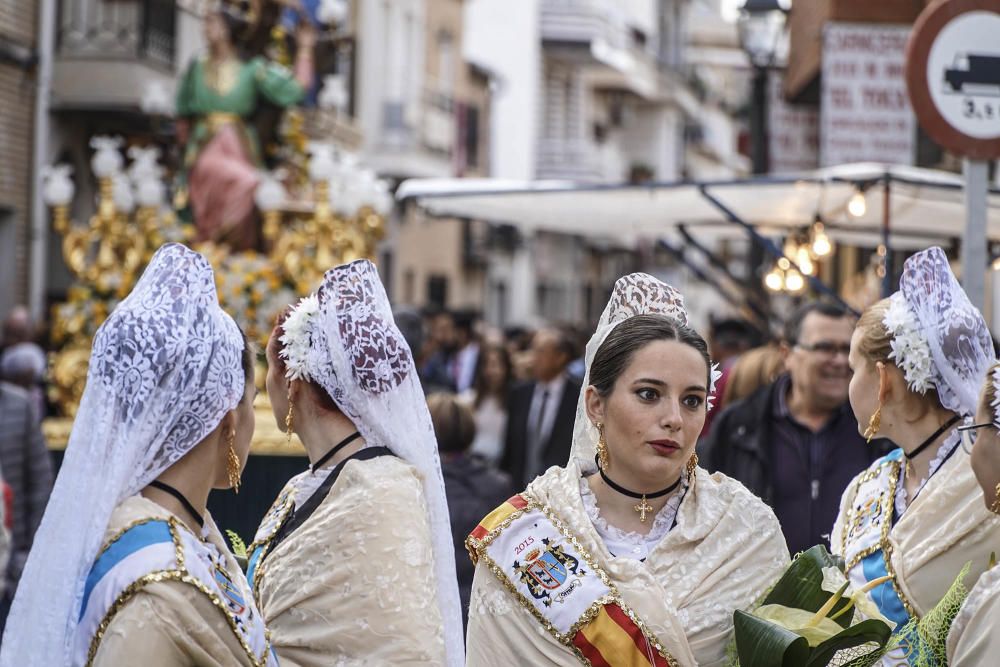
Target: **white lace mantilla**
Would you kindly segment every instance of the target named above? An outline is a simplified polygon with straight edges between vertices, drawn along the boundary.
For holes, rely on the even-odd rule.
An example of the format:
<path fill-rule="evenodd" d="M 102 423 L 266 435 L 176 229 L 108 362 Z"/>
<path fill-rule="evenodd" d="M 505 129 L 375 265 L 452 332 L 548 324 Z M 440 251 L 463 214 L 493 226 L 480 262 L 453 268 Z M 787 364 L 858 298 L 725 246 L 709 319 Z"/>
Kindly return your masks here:
<path fill-rule="evenodd" d="M 914 255 L 905 261 L 899 292 L 906 303 L 906 321 L 911 314 L 916 331 L 911 330 L 903 337 L 919 335 L 925 342 L 915 346 L 903 345 L 906 354 L 930 354 L 930 360 L 903 359 L 896 362 L 903 370 L 924 369 L 919 373 L 908 373 L 906 379 L 912 385 L 916 379 L 922 388 L 924 376 L 929 370 L 929 381 L 936 389 L 942 406 L 965 417 L 975 413 L 981 384 L 988 369 L 996 359 L 989 330 L 981 313 L 970 301 L 951 270 L 946 254 L 940 247 L 931 247 Z M 903 324 L 898 318 L 895 324 Z"/>
<path fill-rule="evenodd" d="M 585 472 L 581 477 L 579 486 L 584 508 L 599 535 L 611 554 L 617 557 L 624 557 L 642 561 L 648 557 L 649 553 L 667 534 L 673 526 L 678 510 L 682 503 L 688 487 L 687 477 L 682 477 L 681 486 L 655 515 L 649 532 L 644 535 L 638 532 L 622 530 L 611 524 L 601 515 L 596 496 L 588 483 L 589 474 Z"/>
<path fill-rule="evenodd" d="M 962 433 L 955 428 L 942 443 L 930 464 L 927 477 L 920 481 L 914 494 L 914 498 L 918 495 L 930 479 L 941 467 L 961 443 Z M 905 487 L 905 482 L 907 467 L 904 454 L 904 462 L 901 468 L 900 477 L 894 498 L 895 510 L 898 517 L 903 515 L 910 503 L 909 497 Z"/>
<path fill-rule="evenodd" d="M 375 265 L 365 259 L 329 269 L 316 295 L 319 305 L 311 323 L 306 364 L 309 376 L 323 388 L 363 436 L 367 447 L 384 446 L 418 470 L 422 480 L 433 545 L 433 574 L 436 585 L 436 595 L 444 625 L 448 667 L 458 667 L 464 663 L 461 610 L 456 578 L 454 547 L 436 438 L 411 351 L 394 321 L 389 301 Z"/>
<path fill-rule="evenodd" d="M 31 667 L 68 664 L 71 637 L 78 622 L 85 580 L 96 555 L 113 510 L 119 502 L 142 489 L 212 432 L 226 413 L 236 407 L 245 390 L 241 358 L 244 342 L 236 323 L 219 306 L 212 268 L 203 256 L 179 244 L 167 244 L 157 251 L 130 294 L 117 306 L 95 335 L 83 394 L 61 468 L 15 598 L 0 655 L 0 663 Z"/>

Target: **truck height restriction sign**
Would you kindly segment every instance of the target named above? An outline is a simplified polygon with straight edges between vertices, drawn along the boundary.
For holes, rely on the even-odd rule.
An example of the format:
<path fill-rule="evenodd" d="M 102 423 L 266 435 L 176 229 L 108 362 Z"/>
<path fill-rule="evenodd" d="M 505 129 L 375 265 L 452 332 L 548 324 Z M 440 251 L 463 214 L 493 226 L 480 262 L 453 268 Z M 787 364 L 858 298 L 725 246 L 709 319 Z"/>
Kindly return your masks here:
<path fill-rule="evenodd" d="M 906 80 L 914 112 L 928 135 L 941 145 L 958 154 L 974 160 L 988 160 L 1000 157 L 1000 0 L 946 0 L 925 10 L 917 22 L 907 48 Z"/>

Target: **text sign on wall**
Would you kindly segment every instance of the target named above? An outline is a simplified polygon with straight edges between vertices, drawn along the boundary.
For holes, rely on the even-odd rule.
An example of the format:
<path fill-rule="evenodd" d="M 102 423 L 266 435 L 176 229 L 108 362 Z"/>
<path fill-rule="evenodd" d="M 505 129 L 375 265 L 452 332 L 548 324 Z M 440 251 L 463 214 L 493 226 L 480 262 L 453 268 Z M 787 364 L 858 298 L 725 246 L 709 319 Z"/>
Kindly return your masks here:
<path fill-rule="evenodd" d="M 819 114 L 816 106 L 792 105 L 784 100 L 782 88 L 782 78 L 780 70 L 769 71 L 768 86 L 769 91 L 767 108 L 768 112 L 769 160 L 770 172 L 777 173 L 812 170 L 819 166 Z"/>
<path fill-rule="evenodd" d="M 820 129 L 822 166 L 861 161 L 873 161 L 903 164 L 914 164 L 916 120 L 909 104 L 905 75 L 905 50 L 911 27 L 873 24 L 828 23 L 824 30 L 823 45 L 821 120 Z"/>

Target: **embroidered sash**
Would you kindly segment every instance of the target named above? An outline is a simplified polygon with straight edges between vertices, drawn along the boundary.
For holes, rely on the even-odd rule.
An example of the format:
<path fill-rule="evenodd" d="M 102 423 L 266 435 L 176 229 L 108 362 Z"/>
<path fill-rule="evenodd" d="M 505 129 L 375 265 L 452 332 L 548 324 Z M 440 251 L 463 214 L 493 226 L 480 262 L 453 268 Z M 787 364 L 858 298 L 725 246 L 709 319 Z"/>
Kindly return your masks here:
<path fill-rule="evenodd" d="M 265 556 L 270 550 L 275 536 L 283 524 L 290 518 L 295 506 L 296 488 L 294 484 L 289 484 L 288 488 L 282 491 L 269 510 L 265 515 L 252 543 L 248 548 L 247 578 L 253 590 L 255 598 L 259 600 L 259 584 L 257 580 L 260 565 Z"/>
<path fill-rule="evenodd" d="M 525 495 L 518 495 L 511 498 L 483 519 L 466 540 L 466 545 L 474 563 L 483 560 L 498 579 L 555 639 L 572 650 L 583 663 L 597 667 L 677 667 L 677 662 L 620 596 L 613 582 L 552 510 Z"/>
<path fill-rule="evenodd" d="M 888 539 L 893 523 L 895 494 L 901 471 L 903 452 L 898 448 L 880 460 L 860 477 L 854 499 L 845 523 L 845 541 L 844 556 L 849 579 L 853 588 L 860 588 L 875 579 L 888 575 L 893 578 L 870 591 L 868 595 L 886 618 L 896 623 L 899 629 L 913 614 L 913 608 L 903 595 L 895 581 L 896 575 L 891 563 L 892 546 Z"/>
<path fill-rule="evenodd" d="M 86 581 L 80 617 L 74 640 L 73 665 L 90 665 L 95 657 L 104 633 L 116 615 L 139 590 L 152 583 L 164 581 L 179 581 L 192 585 L 205 594 L 224 615 L 243 648 L 251 664 L 257 667 L 276 667 L 278 663 L 271 650 L 264 624 L 242 576 L 232 577 L 226 569 L 221 557 L 174 519 L 146 519 L 130 526 L 109 543 L 95 561 Z"/>

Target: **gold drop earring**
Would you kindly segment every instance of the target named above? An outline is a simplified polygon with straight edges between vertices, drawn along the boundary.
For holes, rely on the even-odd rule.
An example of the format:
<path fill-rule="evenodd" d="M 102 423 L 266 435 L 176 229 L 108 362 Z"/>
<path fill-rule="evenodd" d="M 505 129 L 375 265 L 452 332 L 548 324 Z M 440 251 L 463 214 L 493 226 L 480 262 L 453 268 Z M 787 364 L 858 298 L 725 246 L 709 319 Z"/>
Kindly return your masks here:
<path fill-rule="evenodd" d="M 234 492 L 238 494 L 241 482 L 241 467 L 239 458 L 234 448 L 236 431 L 235 428 L 230 432 L 228 439 L 227 464 L 227 471 L 229 483 Z"/>
<path fill-rule="evenodd" d="M 995 498 L 989 509 L 992 513 L 1000 515 L 1000 483 L 997 483 L 995 491 Z"/>
<path fill-rule="evenodd" d="M 605 437 L 604 422 L 598 422 L 594 425 L 597 427 L 599 434 L 597 445 L 598 464 L 601 470 L 607 471 L 609 463 L 608 451 Z"/>
<path fill-rule="evenodd" d="M 686 473 L 689 484 L 692 484 L 695 478 L 696 471 L 699 461 L 697 454 L 693 453 L 689 459 L 686 465 Z"/>
<path fill-rule="evenodd" d="M 290 446 L 291 445 L 291 441 L 293 429 L 293 406 L 291 392 L 289 390 L 288 399 L 288 411 L 285 420 L 286 444 Z"/>
<path fill-rule="evenodd" d="M 879 431 L 881 423 L 881 416 L 882 404 L 880 399 L 876 410 L 871 417 L 868 425 L 864 433 L 864 437 L 869 444 Z"/>

